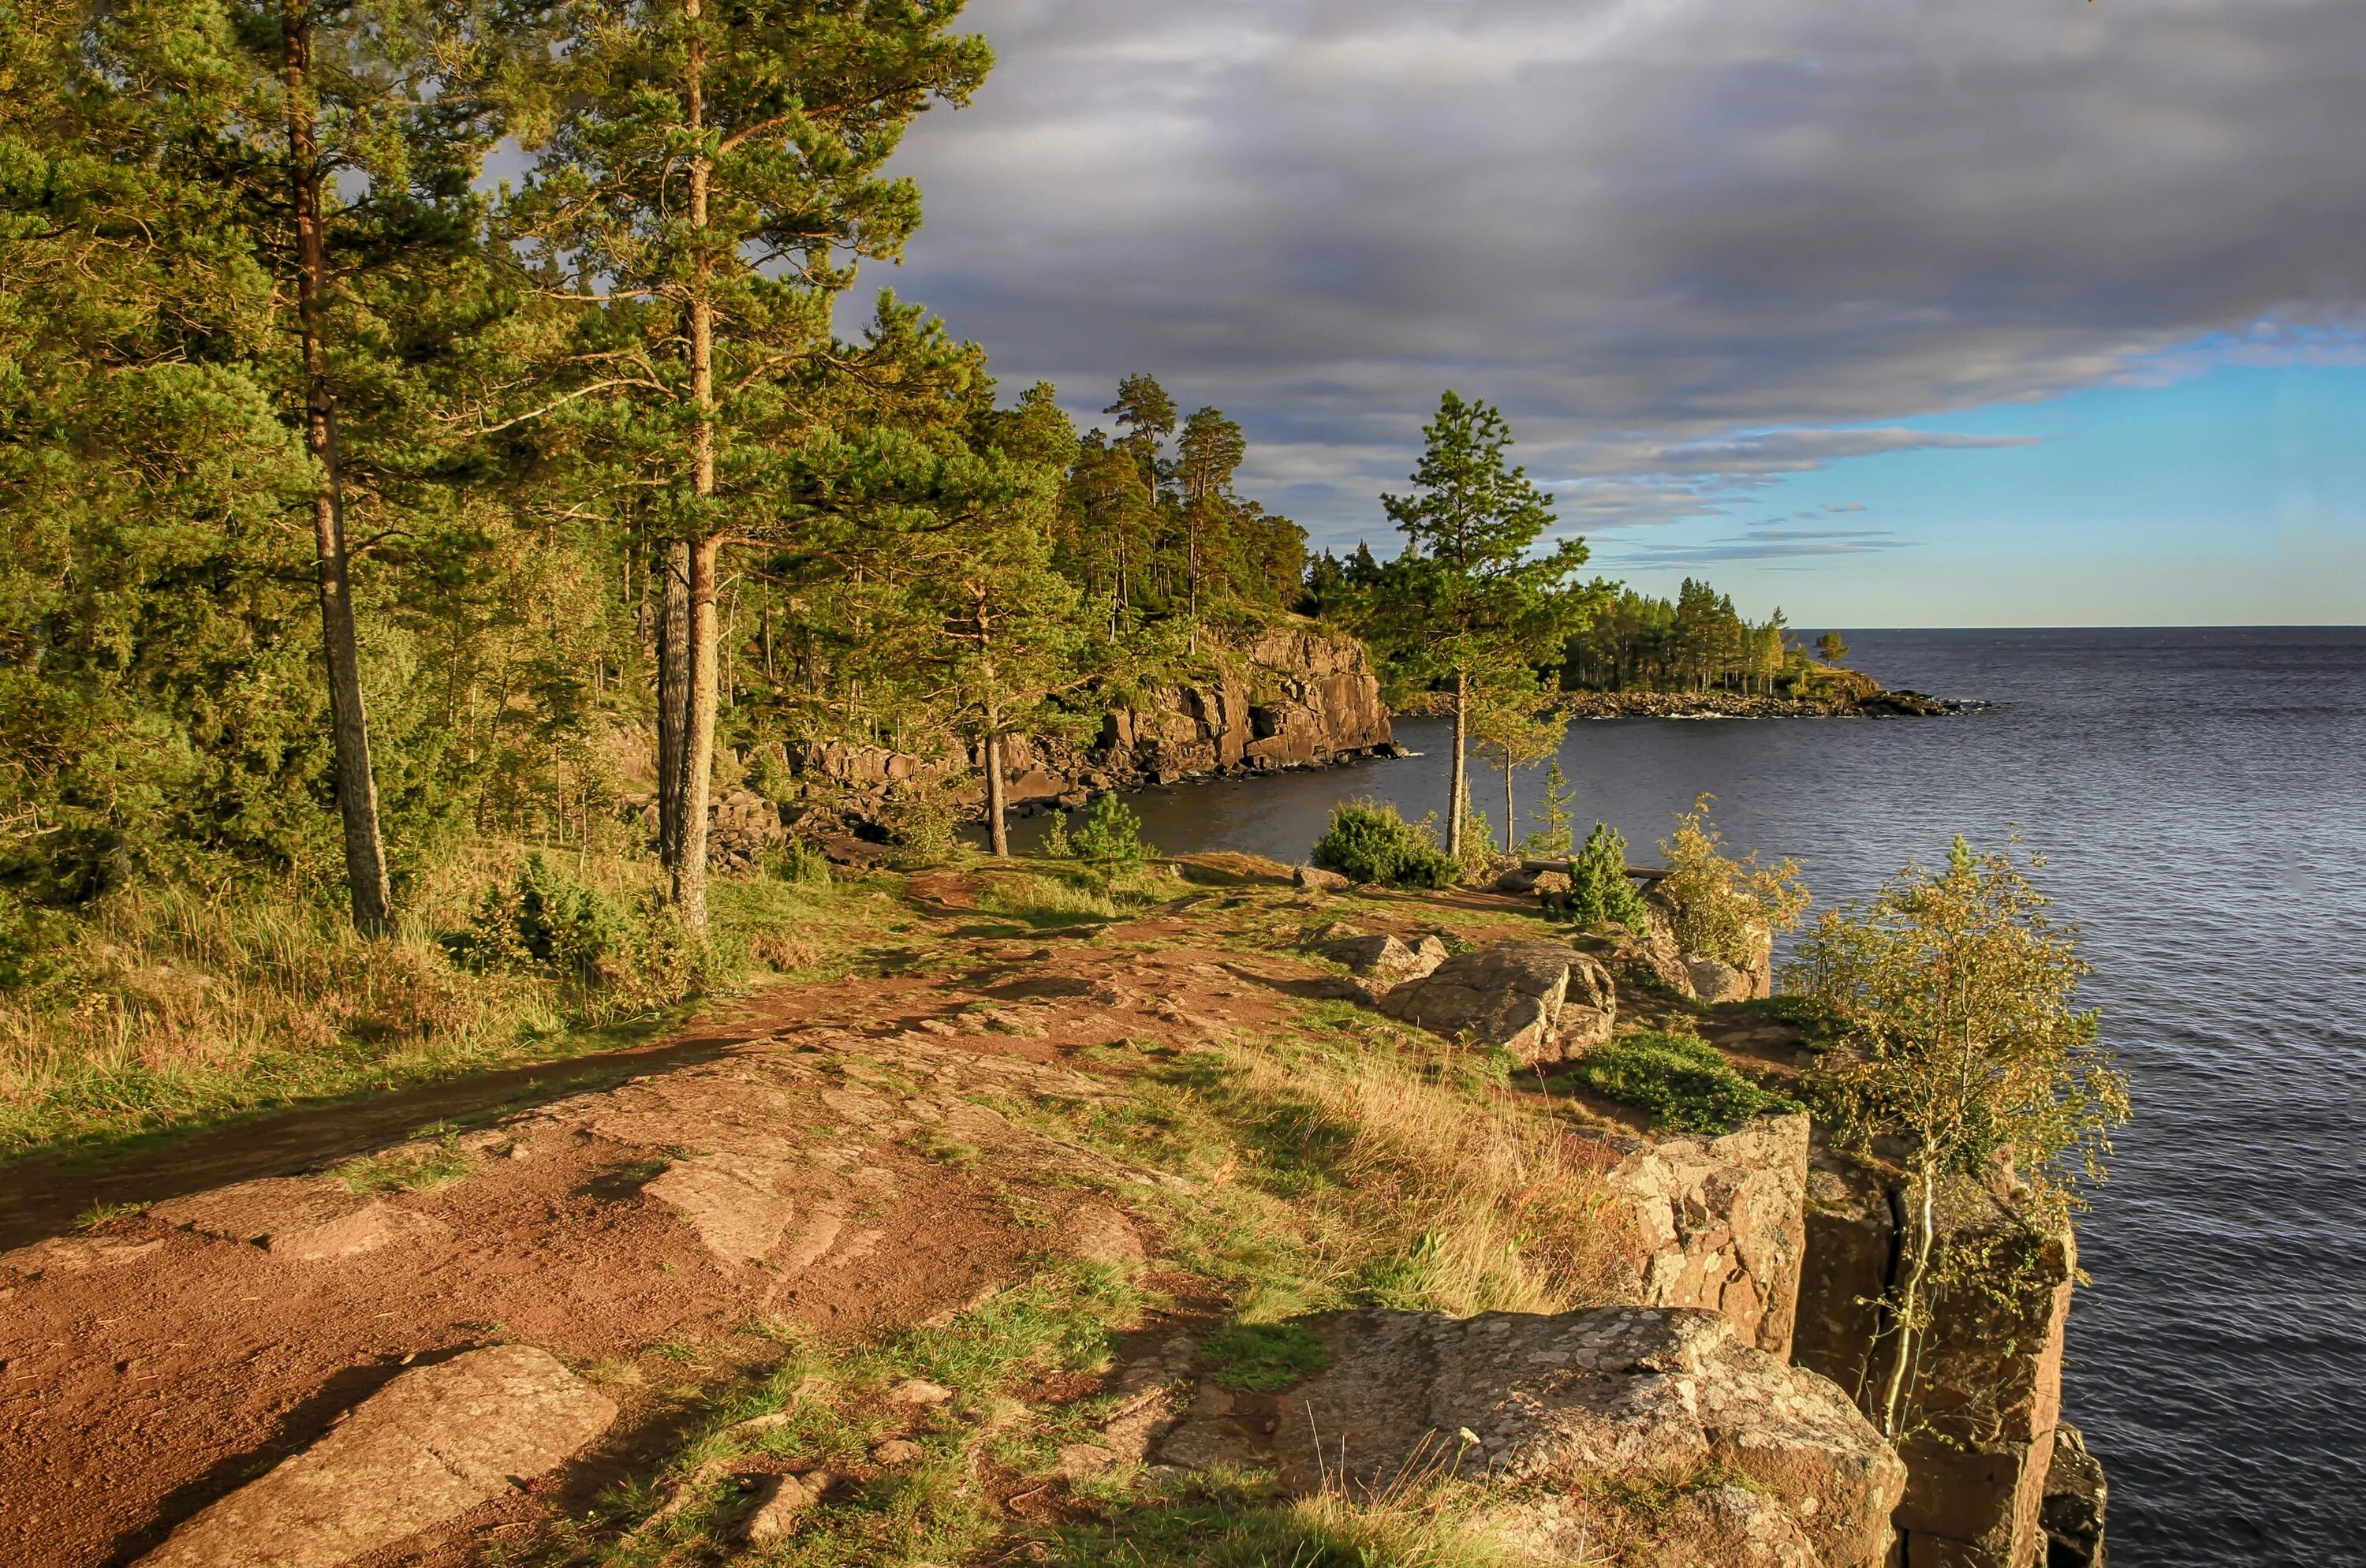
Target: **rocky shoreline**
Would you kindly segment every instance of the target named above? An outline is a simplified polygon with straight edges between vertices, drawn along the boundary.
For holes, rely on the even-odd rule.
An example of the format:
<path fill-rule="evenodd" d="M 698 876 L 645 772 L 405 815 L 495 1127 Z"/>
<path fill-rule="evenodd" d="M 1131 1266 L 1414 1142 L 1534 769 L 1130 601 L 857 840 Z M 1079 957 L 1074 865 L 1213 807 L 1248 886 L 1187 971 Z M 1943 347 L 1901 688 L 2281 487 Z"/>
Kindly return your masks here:
<path fill-rule="evenodd" d="M 1957 715 L 1987 705 L 1981 703 L 1946 699 L 1904 689 L 1874 689 L 1870 694 L 1848 693 L 1806 697 L 1785 697 L 1718 692 L 1676 693 L 1641 691 L 1567 693 L 1559 706 L 1572 717 L 1593 719 L 1643 717 L 1668 719 L 1855 717 L 1873 718 L 1942 716 Z"/>

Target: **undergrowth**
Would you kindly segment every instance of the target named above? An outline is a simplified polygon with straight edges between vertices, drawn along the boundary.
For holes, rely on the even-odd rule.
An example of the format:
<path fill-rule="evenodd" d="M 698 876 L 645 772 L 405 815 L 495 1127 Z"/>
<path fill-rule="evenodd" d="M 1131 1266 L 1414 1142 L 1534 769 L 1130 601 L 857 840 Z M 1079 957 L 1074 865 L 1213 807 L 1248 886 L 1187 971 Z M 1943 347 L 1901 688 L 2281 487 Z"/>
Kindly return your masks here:
<path fill-rule="evenodd" d="M 41 964 L 0 993 L 0 1157 L 42 1148 L 112 1142 L 270 1107 L 404 1087 L 529 1061 L 558 1059 L 632 1043 L 679 1019 L 682 1003 L 772 970 L 823 974 L 858 923 L 847 888 L 764 877 L 720 879 L 712 886 L 713 932 L 697 954 L 637 915 L 655 873 L 638 862 L 597 860 L 557 865 L 498 844 L 422 872 L 410 886 L 396 932 L 376 942 L 358 935 L 335 900 L 295 886 L 131 887 L 45 930 Z"/>
<path fill-rule="evenodd" d="M 1651 1111 L 1659 1129 L 1722 1135 L 1758 1115 L 1801 1111 L 1798 1102 L 1768 1091 L 1736 1070 L 1714 1046 L 1695 1035 L 1650 1032 L 1618 1036 L 1593 1049 L 1574 1068 L 1577 1077 L 1595 1093 Z"/>

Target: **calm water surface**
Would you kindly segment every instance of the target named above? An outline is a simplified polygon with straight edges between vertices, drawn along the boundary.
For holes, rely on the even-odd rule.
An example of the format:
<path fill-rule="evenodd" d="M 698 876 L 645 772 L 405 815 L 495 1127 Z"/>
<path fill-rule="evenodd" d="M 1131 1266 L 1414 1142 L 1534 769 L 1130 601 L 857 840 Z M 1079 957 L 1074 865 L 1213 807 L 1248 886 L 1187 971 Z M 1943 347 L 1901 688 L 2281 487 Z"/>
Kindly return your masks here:
<path fill-rule="evenodd" d="M 2041 880 L 2085 931 L 2107 1035 L 2133 1074 L 2137 1107 L 2081 1240 L 2094 1279 L 2072 1318 L 2067 1404 L 2112 1472 L 2114 1565 L 2366 1563 L 2366 630 L 2231 630 L 1864 633 L 1853 660 L 1893 685 L 1995 702 L 1994 708 L 1944 720 L 1600 721 L 1575 725 L 1560 756 L 1584 822 L 1609 820 L 1644 860 L 1681 804 L 1707 790 L 1729 845 L 1798 856 L 1820 903 L 1862 895 L 1911 857 L 1935 864 L 1956 832 L 1993 844 L 2014 827 L 2052 862 Z M 1336 799 L 1370 793 L 1419 816 L 1445 801 L 1443 728 L 1406 722 L 1399 739 L 1430 755 L 1286 777 L 1155 790 L 1136 798 L 1150 840 L 1171 852 L 1231 848 L 1301 860 Z M 1501 776 L 1481 773 L 1474 789 L 1501 828 Z M 1541 779 L 1522 775 L 1523 812 Z"/>

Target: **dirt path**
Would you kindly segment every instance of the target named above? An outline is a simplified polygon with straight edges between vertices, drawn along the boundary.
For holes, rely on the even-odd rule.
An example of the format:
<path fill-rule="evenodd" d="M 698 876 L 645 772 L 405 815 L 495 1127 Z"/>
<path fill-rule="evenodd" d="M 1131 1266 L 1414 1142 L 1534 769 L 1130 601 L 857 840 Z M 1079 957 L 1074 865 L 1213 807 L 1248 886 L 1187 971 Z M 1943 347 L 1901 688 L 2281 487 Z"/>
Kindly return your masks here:
<path fill-rule="evenodd" d="M 1091 1052 L 1117 1042 L 1179 1046 L 1276 1020 L 1304 964 L 1199 948 L 1181 917 L 1117 927 L 1087 941 L 980 935 L 955 886 L 915 889 L 936 906 L 923 942 L 939 969 L 775 987 L 691 1034 L 637 1049 L 242 1123 L 97 1171 L 20 1164 L 0 1210 L 0 1562 L 21 1566 L 130 1563 L 184 1518 L 323 1433 L 337 1416 L 405 1367 L 504 1340 L 544 1346 L 600 1384 L 626 1412 L 602 1447 L 540 1490 L 478 1511 L 434 1557 L 467 1561 L 486 1541 L 632 1472 L 714 1368 L 759 1351 L 749 1326 L 769 1317 L 829 1337 L 867 1337 L 939 1317 L 1024 1274 L 1093 1190 L 1135 1173 L 1031 1131 L 991 1105 L 1062 1104 L 1123 1093 L 1122 1074 Z M 429 1122 L 461 1119 L 505 1108 L 457 1136 L 386 1146 Z M 73 1216 L 96 1201 L 152 1204 L 144 1213 L 73 1231 Z M 321 1168 L 378 1151 L 341 1175 Z"/>

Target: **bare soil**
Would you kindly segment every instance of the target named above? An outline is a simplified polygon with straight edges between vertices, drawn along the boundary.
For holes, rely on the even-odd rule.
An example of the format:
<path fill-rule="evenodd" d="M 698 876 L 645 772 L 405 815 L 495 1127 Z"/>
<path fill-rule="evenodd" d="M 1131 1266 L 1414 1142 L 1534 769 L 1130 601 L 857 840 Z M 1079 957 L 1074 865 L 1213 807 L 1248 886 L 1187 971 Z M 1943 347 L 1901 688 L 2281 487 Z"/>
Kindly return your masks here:
<path fill-rule="evenodd" d="M 598 1382 L 625 1412 L 603 1445 L 560 1473 L 387 1561 L 455 1562 L 628 1474 L 661 1450 L 698 1386 L 765 1346 L 747 1329 L 766 1318 L 830 1338 L 864 1338 L 939 1318 L 1024 1273 L 1081 1195 L 1069 1176 L 1097 1156 L 1053 1147 L 964 1099 L 974 1089 L 1082 1096 L 1123 1069 L 1077 1054 L 1117 1042 L 1185 1048 L 1220 1031 L 1271 1024 L 1314 967 L 1285 954 L 1203 946 L 1210 925 L 1185 908 L 1132 923 L 1045 931 L 977 917 L 966 877 L 917 878 L 882 918 L 920 916 L 920 929 L 882 938 L 851 977 L 772 986 L 670 1040 L 627 1051 L 242 1122 L 98 1166 L 50 1157 L 17 1162 L 0 1196 L 0 1562 L 22 1567 L 130 1563 L 198 1509 L 318 1438 L 336 1416 L 409 1365 L 504 1340 L 542 1345 Z M 381 1194 L 409 1220 L 374 1250 L 307 1261 L 142 1212 L 76 1229 L 91 1204 L 146 1204 L 323 1168 L 397 1144 L 432 1123 L 457 1124 L 466 1176 L 439 1189 Z M 811 1168 L 811 1198 L 772 1249 L 745 1263 L 720 1256 L 684 1213 L 643 1190 L 671 1163 L 749 1153 Z M 771 1095 L 760 1129 L 734 1111 Z"/>

